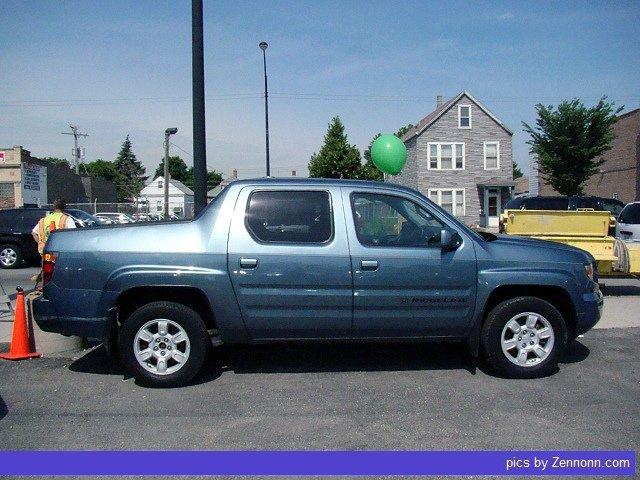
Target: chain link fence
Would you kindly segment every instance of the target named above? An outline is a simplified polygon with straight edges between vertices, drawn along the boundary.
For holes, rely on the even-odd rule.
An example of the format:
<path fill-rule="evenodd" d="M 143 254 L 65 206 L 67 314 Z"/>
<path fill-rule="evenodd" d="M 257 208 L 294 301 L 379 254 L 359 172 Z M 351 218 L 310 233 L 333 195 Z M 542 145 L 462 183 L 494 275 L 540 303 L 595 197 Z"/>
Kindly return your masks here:
<path fill-rule="evenodd" d="M 164 201 L 159 201 L 154 203 L 150 202 L 98 203 L 100 202 L 88 203 L 67 203 L 67 209 L 75 209 L 82 210 L 92 215 L 101 214 L 124 214 L 136 221 L 155 221 L 162 220 L 164 216 Z M 169 202 L 169 214 L 172 219 L 192 219 L 194 214 L 194 202 Z M 51 205 L 45 205 L 44 208 L 51 208 Z"/>

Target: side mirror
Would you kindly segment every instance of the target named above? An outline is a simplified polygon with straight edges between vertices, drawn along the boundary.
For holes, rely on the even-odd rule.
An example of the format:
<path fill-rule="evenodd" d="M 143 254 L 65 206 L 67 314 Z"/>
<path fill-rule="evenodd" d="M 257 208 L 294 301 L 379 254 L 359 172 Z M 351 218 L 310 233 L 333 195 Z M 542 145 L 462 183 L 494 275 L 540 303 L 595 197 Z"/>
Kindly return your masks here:
<path fill-rule="evenodd" d="M 451 252 L 457 250 L 462 243 L 462 237 L 456 231 L 445 228 L 441 230 L 441 252 L 444 253 Z"/>

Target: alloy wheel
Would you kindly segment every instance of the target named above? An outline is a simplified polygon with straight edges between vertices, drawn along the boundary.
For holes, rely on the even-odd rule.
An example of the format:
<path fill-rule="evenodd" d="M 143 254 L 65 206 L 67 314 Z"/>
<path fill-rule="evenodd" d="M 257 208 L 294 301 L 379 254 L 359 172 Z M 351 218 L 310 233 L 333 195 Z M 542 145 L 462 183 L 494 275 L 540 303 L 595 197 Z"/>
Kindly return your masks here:
<path fill-rule="evenodd" d="M 138 331 L 135 337 L 133 346 L 136 359 L 145 370 L 158 375 L 168 375 L 176 372 L 182 368 L 188 360 L 190 352 L 190 340 L 185 330 L 174 321 L 166 319 L 154 319 L 144 324 Z"/>
<path fill-rule="evenodd" d="M 521 367 L 531 367 L 539 364 L 547 358 L 553 349 L 555 334 L 550 322 L 540 314 L 532 312 L 523 312 L 512 317 L 503 328 L 501 338 L 501 344 L 504 355 L 513 363 Z"/>

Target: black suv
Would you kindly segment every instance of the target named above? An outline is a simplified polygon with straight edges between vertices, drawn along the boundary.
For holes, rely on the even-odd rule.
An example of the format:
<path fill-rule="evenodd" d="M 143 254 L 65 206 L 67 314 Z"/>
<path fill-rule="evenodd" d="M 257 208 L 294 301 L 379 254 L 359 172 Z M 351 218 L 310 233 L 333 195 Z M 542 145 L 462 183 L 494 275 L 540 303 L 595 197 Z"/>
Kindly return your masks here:
<path fill-rule="evenodd" d="M 7 269 L 20 267 L 24 262 L 35 263 L 41 259 L 37 249 L 37 245 L 31 234 L 33 228 L 37 223 L 48 211 L 47 209 L 33 208 L 14 209 L 0 210 L 0 268 Z"/>
<path fill-rule="evenodd" d="M 622 201 L 611 198 L 605 198 L 593 196 L 574 196 L 570 197 L 564 196 L 532 196 L 530 197 L 516 197 L 508 201 L 503 210 L 510 209 L 543 210 L 567 210 L 590 209 L 597 211 L 609 211 L 616 219 L 625 205 Z"/>

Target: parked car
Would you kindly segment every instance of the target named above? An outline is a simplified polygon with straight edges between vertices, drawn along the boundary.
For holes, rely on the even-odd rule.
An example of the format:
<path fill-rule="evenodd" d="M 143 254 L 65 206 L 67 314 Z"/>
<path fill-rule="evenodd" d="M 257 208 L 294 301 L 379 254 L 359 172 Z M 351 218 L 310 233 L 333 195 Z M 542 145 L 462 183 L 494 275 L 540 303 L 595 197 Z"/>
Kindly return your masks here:
<path fill-rule="evenodd" d="M 0 210 L 0 268 L 7 269 L 18 268 L 27 264 L 34 264 L 39 263 L 41 258 L 37 250 L 37 244 L 32 236 L 32 230 L 39 220 L 52 210 L 41 208 L 17 208 Z M 88 226 L 81 218 L 80 212 L 92 217 L 84 212 L 70 208 L 66 212 L 78 227 Z"/>
<path fill-rule="evenodd" d="M 40 256 L 38 252 L 37 245 L 32 236 L 32 230 L 39 220 L 48 213 L 46 209 L 32 208 L 19 208 L 17 209 L 10 209 L 0 210 L 0 268 L 5 269 L 19 268 L 26 263 L 35 263 L 40 261 Z"/>
<path fill-rule="evenodd" d="M 460 340 L 504 376 L 529 378 L 552 373 L 567 342 L 590 329 L 599 320 L 603 303 L 593 257 L 585 251 L 557 243 L 476 233 L 413 189 L 385 183 L 318 179 L 262 179 L 235 181 L 225 188 L 195 220 L 54 232 L 46 243 L 43 295 L 34 301 L 35 320 L 43 330 L 99 339 L 113 352 L 116 346 L 123 366 L 140 382 L 158 386 L 180 385 L 189 381 L 202 367 L 213 341 L 231 344 L 308 340 Z"/>
<path fill-rule="evenodd" d="M 136 221 L 131 217 L 125 213 L 111 212 L 101 212 L 95 214 L 95 218 L 96 217 L 102 220 L 109 220 L 113 223 L 125 224 L 128 223 L 133 223 Z"/>
<path fill-rule="evenodd" d="M 96 217 L 83 210 L 77 209 L 66 209 L 64 212 L 72 216 L 75 220 L 80 221 L 83 227 L 91 227 L 103 225 L 103 221 Z"/>
<path fill-rule="evenodd" d="M 617 217 L 624 207 L 624 203 L 616 199 L 591 196 L 575 196 L 571 197 L 563 196 L 530 196 L 526 197 L 516 197 L 509 200 L 503 210 L 512 209 L 541 210 L 567 210 L 590 209 L 598 211 L 609 211 L 613 216 Z"/>
<path fill-rule="evenodd" d="M 616 237 L 617 237 L 625 241 L 640 241 L 640 202 L 632 202 L 625 206 L 618 218 L 616 230 Z"/>
<path fill-rule="evenodd" d="M 574 211 L 584 209 L 598 211 L 609 211 L 611 214 L 610 229 L 609 234 L 614 236 L 616 220 L 618 216 L 624 207 L 624 203 L 617 199 L 592 196 L 530 196 L 526 197 L 516 197 L 509 200 L 505 205 L 504 210 L 512 209 L 533 210 L 570 210 Z M 504 231 L 503 221 L 505 217 L 501 217 L 499 227 L 500 232 Z"/>

